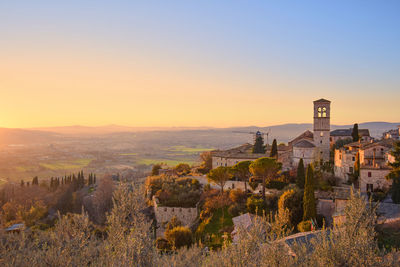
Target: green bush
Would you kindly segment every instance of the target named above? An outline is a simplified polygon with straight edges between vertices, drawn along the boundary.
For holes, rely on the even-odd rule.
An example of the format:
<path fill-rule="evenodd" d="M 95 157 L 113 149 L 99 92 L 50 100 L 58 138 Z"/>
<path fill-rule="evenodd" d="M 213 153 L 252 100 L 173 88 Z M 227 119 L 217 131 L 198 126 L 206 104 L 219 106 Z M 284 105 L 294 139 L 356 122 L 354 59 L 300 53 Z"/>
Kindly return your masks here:
<path fill-rule="evenodd" d="M 231 205 L 228 209 L 229 214 L 233 217 L 239 216 L 241 214 L 246 212 L 246 206 L 244 204 L 238 203 L 234 203 L 236 204 Z"/>
<path fill-rule="evenodd" d="M 284 210 L 288 210 L 289 214 L 289 219 L 290 223 L 292 226 L 296 226 L 302 219 L 303 215 L 303 192 L 300 190 L 295 190 L 291 189 L 289 190 L 284 192 L 281 196 L 278 201 L 278 209 L 281 214 L 283 214 Z"/>
<path fill-rule="evenodd" d="M 188 247 L 192 244 L 193 240 L 192 237 L 192 233 L 190 229 L 186 227 L 180 226 L 179 226 L 165 232 L 165 236 L 171 246 L 177 249 L 178 249 L 185 246 Z"/>
<path fill-rule="evenodd" d="M 297 226 L 298 231 L 301 232 L 306 232 L 311 231 L 311 221 L 309 220 L 305 221 L 301 221 Z"/>
<path fill-rule="evenodd" d="M 243 190 L 239 189 L 234 189 L 229 192 L 229 196 L 232 201 L 232 202 L 237 203 L 245 203 L 246 201 L 247 195 Z"/>
<path fill-rule="evenodd" d="M 319 183 L 319 189 L 323 191 L 332 191 L 332 185 L 326 180 L 320 180 Z"/>
<path fill-rule="evenodd" d="M 280 181 L 276 181 L 272 180 L 274 181 L 268 181 L 270 182 L 266 183 L 266 188 L 273 189 L 281 190 L 287 185 L 289 185 L 285 182 Z"/>
<path fill-rule="evenodd" d="M 265 210 L 266 206 L 265 203 L 262 198 L 251 196 L 251 197 L 247 199 L 246 205 L 248 212 L 255 214 L 262 215 Z"/>
<path fill-rule="evenodd" d="M 381 191 L 376 191 L 372 193 L 372 200 L 375 202 L 380 202 L 384 200 L 386 198 L 387 194 L 385 192 Z"/>
<path fill-rule="evenodd" d="M 169 241 L 161 237 L 159 237 L 158 239 L 157 237 L 156 243 L 156 245 L 155 243 L 157 249 L 166 251 L 171 250 L 171 244 L 168 242 Z"/>

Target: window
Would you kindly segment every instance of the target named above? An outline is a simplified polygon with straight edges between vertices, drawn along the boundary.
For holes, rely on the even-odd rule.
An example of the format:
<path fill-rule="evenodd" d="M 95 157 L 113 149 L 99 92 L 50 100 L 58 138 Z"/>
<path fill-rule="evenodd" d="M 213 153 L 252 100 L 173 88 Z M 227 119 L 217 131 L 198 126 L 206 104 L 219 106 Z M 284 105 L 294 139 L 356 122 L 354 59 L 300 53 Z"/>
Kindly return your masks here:
<path fill-rule="evenodd" d="M 327 115 L 326 111 L 327 111 L 325 107 L 323 107 L 322 112 L 322 117 L 327 117 Z"/>
<path fill-rule="evenodd" d="M 320 134 L 320 137 L 323 137 L 324 135 L 324 133 L 322 131 Z"/>
<path fill-rule="evenodd" d="M 368 172 L 368 177 L 372 177 L 372 173 L 370 172 Z"/>
<path fill-rule="evenodd" d="M 352 157 L 352 161 L 355 161 L 355 157 Z"/>
<path fill-rule="evenodd" d="M 318 109 L 318 117 L 322 117 L 322 110 L 320 106 Z"/>
<path fill-rule="evenodd" d="M 352 173 L 353 173 L 353 167 L 349 167 L 349 172 Z"/>

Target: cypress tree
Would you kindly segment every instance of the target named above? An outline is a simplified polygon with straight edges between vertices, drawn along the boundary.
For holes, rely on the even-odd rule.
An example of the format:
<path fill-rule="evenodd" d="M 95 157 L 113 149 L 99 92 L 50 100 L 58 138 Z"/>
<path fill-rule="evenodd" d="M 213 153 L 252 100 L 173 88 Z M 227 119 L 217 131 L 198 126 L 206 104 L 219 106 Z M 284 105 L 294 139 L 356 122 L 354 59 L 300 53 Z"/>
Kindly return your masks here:
<path fill-rule="evenodd" d="M 23 186 L 24 188 L 24 180 L 21 180 L 20 184 L 22 188 Z"/>
<path fill-rule="evenodd" d="M 296 184 L 299 188 L 304 189 L 305 181 L 305 169 L 303 159 L 301 158 L 298 165 L 297 170 Z"/>
<path fill-rule="evenodd" d="M 264 154 L 265 152 L 264 141 L 262 136 L 260 135 L 262 134 L 256 134 L 255 143 L 254 142 L 252 153 L 259 153 Z"/>
<path fill-rule="evenodd" d="M 32 185 L 39 185 L 38 177 L 36 175 L 32 180 Z"/>
<path fill-rule="evenodd" d="M 270 155 L 270 157 L 274 157 L 277 158 L 278 156 L 278 150 L 277 143 L 276 139 L 274 139 L 272 145 Z"/>
<path fill-rule="evenodd" d="M 358 125 L 359 124 L 355 123 L 352 130 L 352 134 L 353 142 L 355 142 L 359 141 L 360 138 L 359 133 Z"/>
<path fill-rule="evenodd" d="M 314 192 L 314 171 L 312 165 L 310 164 L 307 169 L 305 183 L 304 195 L 303 200 L 303 219 L 304 221 L 316 218 L 316 204 Z"/>
<path fill-rule="evenodd" d="M 96 174 L 94 174 L 93 179 L 93 184 L 96 184 Z"/>
<path fill-rule="evenodd" d="M 394 148 L 391 152 L 391 155 L 395 158 L 394 162 L 390 163 L 389 162 L 389 166 L 393 168 L 386 178 L 393 180 L 392 181 L 391 192 L 391 197 L 394 203 L 399 204 L 400 204 L 400 141 L 395 143 Z"/>

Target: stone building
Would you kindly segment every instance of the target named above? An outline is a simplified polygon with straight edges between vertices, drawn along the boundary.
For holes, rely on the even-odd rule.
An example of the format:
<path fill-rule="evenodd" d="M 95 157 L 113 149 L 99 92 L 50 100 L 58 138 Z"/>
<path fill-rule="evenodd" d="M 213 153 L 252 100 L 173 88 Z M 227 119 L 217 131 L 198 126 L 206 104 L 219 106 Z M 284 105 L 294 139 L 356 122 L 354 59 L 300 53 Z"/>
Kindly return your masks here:
<path fill-rule="evenodd" d="M 371 192 L 377 189 L 387 190 L 391 187 L 392 181 L 385 178 L 389 173 L 392 169 L 389 167 L 384 165 L 380 166 L 379 165 L 377 166 L 362 166 L 360 170 L 360 191 L 363 192 Z"/>
<path fill-rule="evenodd" d="M 335 149 L 334 162 L 334 172 L 335 176 L 341 179 L 341 182 L 347 182 L 351 174 L 352 175 L 353 174 L 358 152 L 359 150 L 360 144 L 359 142 L 355 142 L 344 146 L 344 147 L 339 149 Z"/>
<path fill-rule="evenodd" d="M 354 172 L 354 168 L 358 155 L 360 159 L 360 189 L 363 191 L 367 191 L 371 188 L 375 188 L 379 187 L 382 188 L 382 185 L 388 185 L 384 182 L 386 174 L 391 170 L 388 166 L 388 162 L 392 161 L 393 157 L 389 154 L 393 146 L 393 140 L 380 140 L 382 141 L 370 142 L 357 142 L 351 143 L 339 149 L 335 150 L 334 170 L 335 176 L 342 179 L 342 182 L 347 182 L 350 177 Z M 368 188 L 367 190 L 366 184 L 368 184 Z"/>
<path fill-rule="evenodd" d="M 350 139 L 351 140 L 353 139 L 352 134 L 353 128 L 349 128 L 351 129 L 338 129 L 330 132 L 330 144 L 333 145 L 338 141 L 341 140 L 346 140 Z M 368 129 L 359 129 L 359 136 L 361 137 L 361 141 L 364 142 L 369 142 L 373 139 L 372 138 Z"/>
<path fill-rule="evenodd" d="M 400 126 L 399 124 L 398 129 L 393 129 L 383 133 L 383 138 L 386 139 L 390 139 L 399 140 L 400 134 Z"/>

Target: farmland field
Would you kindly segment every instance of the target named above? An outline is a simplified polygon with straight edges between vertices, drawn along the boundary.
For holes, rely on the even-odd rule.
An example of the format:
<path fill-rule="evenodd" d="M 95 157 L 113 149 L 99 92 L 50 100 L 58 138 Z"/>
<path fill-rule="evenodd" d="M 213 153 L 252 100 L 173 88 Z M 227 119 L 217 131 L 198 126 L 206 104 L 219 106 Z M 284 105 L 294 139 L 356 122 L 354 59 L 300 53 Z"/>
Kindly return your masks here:
<path fill-rule="evenodd" d="M 61 170 L 80 169 L 85 167 L 93 160 L 91 159 L 77 159 L 79 160 L 65 161 L 61 161 L 45 163 L 40 163 L 39 165 L 47 169 L 52 170 Z"/>

